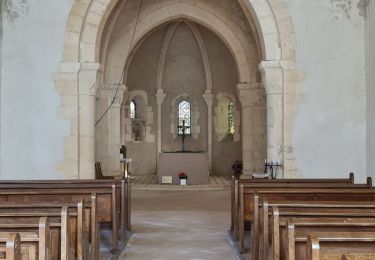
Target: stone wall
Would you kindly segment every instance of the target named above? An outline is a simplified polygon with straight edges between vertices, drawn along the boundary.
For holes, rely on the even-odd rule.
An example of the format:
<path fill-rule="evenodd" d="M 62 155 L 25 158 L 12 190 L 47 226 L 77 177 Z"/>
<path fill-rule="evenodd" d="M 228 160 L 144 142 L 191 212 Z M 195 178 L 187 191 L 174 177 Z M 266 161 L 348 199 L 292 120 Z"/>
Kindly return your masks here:
<path fill-rule="evenodd" d="M 162 105 L 161 151 L 177 151 L 181 149 L 181 138 L 175 136 L 172 132 L 172 115 L 176 112 L 173 107 L 175 99 L 182 94 L 187 94 L 192 102 L 192 110 L 199 111 L 199 118 L 197 118 L 198 129 L 193 129 L 194 134 L 186 138 L 186 150 L 208 152 L 208 118 L 207 105 L 203 97 L 207 87 L 204 68 L 199 47 L 193 33 L 187 24 L 182 23 L 177 26 L 171 39 L 166 53 L 165 70 L 162 76 L 161 86 L 166 96 Z M 143 91 L 147 92 L 148 105 L 152 107 L 155 117 L 154 123 L 150 125 L 152 134 L 157 133 L 157 120 L 156 116 L 157 106 L 155 97 L 159 58 L 165 36 L 170 27 L 175 27 L 171 24 L 160 28 L 147 37 L 137 49 L 127 73 L 127 80 L 126 85 L 130 94 L 134 91 Z M 206 47 L 212 79 L 212 92 L 214 97 L 213 108 L 217 106 L 219 93 L 233 96 L 239 115 L 241 110 L 241 105 L 236 95 L 236 86 L 238 82 L 237 70 L 232 55 L 222 41 L 212 32 L 198 25 L 203 42 Z M 212 174 L 228 176 L 232 174 L 231 166 L 234 161 L 242 159 L 241 137 L 236 140 L 229 136 L 223 140 L 219 140 L 213 127 L 213 157 Z M 134 160 L 133 169 L 135 174 L 139 175 L 155 173 L 156 168 L 157 148 L 155 143 L 141 142 L 126 142 L 129 156 Z M 265 138 L 259 145 L 259 149 L 265 153 L 266 143 Z M 264 133 L 265 127 L 261 129 Z M 240 124 L 236 127 L 241 128 Z"/>
<path fill-rule="evenodd" d="M 367 172 L 368 176 L 375 178 L 375 134 L 375 99 L 374 101 L 375 93 L 375 29 L 375 1 L 369 1 L 368 11 L 366 25 L 366 57 L 367 91 L 366 95 L 367 99 Z"/>
<path fill-rule="evenodd" d="M 312 178 L 334 177 L 345 176 L 351 171 L 355 172 L 357 180 L 364 180 L 366 168 L 366 108 L 365 104 L 366 96 L 365 82 L 364 35 L 364 18 L 361 9 L 357 5 L 360 1 L 348 0 L 316 0 L 312 1 L 288 0 L 287 5 L 294 24 L 297 47 L 296 54 L 297 70 L 301 72 L 299 86 L 299 103 L 293 131 L 293 141 L 300 176 Z"/>

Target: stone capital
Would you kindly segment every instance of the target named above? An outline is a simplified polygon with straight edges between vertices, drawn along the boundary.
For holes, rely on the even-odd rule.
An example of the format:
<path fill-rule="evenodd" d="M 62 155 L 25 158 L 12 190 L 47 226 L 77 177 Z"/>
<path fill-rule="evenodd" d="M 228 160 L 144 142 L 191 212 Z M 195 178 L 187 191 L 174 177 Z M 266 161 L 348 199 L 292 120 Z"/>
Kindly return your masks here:
<path fill-rule="evenodd" d="M 267 95 L 274 94 L 282 94 L 283 90 L 283 77 L 284 69 L 281 62 L 279 61 L 262 61 L 259 65 L 259 69 L 261 73 L 262 79 L 263 84 L 266 90 Z"/>
<path fill-rule="evenodd" d="M 80 63 L 80 71 L 88 71 L 99 72 L 103 72 L 103 65 L 99 63 Z"/>
<path fill-rule="evenodd" d="M 206 103 L 208 108 L 211 108 L 213 105 L 214 96 L 211 91 L 207 91 L 206 89 L 206 92 L 202 95 Z"/>
<path fill-rule="evenodd" d="M 121 84 L 115 84 L 111 85 L 107 84 L 101 88 L 101 98 L 108 98 L 109 102 L 112 102 L 114 97 L 114 102 L 112 106 L 114 108 L 120 108 L 125 96 L 126 96 L 127 91 L 127 87 L 125 85 Z"/>
<path fill-rule="evenodd" d="M 99 88 L 98 82 L 100 82 L 100 78 L 102 66 L 98 63 L 81 63 L 79 69 L 79 78 L 78 76 L 79 84 L 79 94 L 81 95 L 96 96 L 98 88 Z M 65 64 L 65 69 L 72 69 L 76 66 L 70 65 L 69 66 Z"/>
<path fill-rule="evenodd" d="M 165 97 L 166 97 L 166 95 L 163 91 L 162 89 L 158 89 L 156 94 L 155 94 L 158 107 L 159 106 L 161 106 L 164 101 Z"/>
<path fill-rule="evenodd" d="M 258 93 L 257 92 L 261 90 L 263 84 L 259 83 L 239 83 L 237 86 L 237 93 L 242 106 L 243 107 L 252 107 L 255 103 L 257 99 L 258 95 Z"/>

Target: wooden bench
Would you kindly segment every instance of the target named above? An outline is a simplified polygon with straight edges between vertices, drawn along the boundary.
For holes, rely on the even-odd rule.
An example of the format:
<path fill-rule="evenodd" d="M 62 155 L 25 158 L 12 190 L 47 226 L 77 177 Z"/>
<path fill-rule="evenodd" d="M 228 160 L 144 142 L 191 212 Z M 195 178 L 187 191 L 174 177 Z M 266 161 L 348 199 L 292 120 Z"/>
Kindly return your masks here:
<path fill-rule="evenodd" d="M 375 190 L 369 189 L 338 189 L 332 188 L 328 189 L 308 188 L 310 189 L 302 188 L 297 189 L 273 189 L 253 191 L 255 190 L 247 191 L 246 189 L 243 194 L 248 197 L 247 201 L 254 200 L 252 202 L 245 211 L 243 205 L 245 200 L 241 200 L 242 202 L 240 205 L 242 214 L 239 215 L 240 230 L 239 234 L 240 250 L 244 252 L 244 223 L 246 218 L 252 220 L 252 237 L 258 237 L 259 227 L 259 200 L 267 199 L 271 203 L 275 203 L 285 201 L 292 201 L 298 198 L 298 200 L 311 201 L 337 201 L 339 199 L 343 201 L 373 201 L 375 198 Z M 259 241 L 256 239 L 252 239 L 252 248 L 259 249 Z M 254 253 L 253 259 L 258 259 L 258 250 L 252 250 L 253 255 Z"/>
<path fill-rule="evenodd" d="M 17 232 L 12 234 L 7 234 L 7 237 L 4 243 L 0 243 L 0 252 L 1 256 L 0 259 L 11 260 L 21 260 L 21 245 L 20 236 Z M 4 234 L 0 233 L 0 237 Z"/>
<path fill-rule="evenodd" d="M 67 214 L 69 228 L 68 229 L 68 235 L 69 247 L 76 258 L 80 260 L 83 259 L 87 259 L 88 255 L 88 242 L 90 236 L 90 241 L 95 241 L 98 239 L 95 231 L 92 235 L 90 234 L 91 228 L 91 208 L 86 207 L 82 201 L 76 205 L 39 204 L 11 205 L 0 205 L 0 228 L 7 229 L 11 227 L 19 231 L 17 227 L 19 223 L 22 228 L 23 224 L 37 223 L 40 217 L 47 218 L 51 221 L 50 225 L 55 228 L 56 223 L 61 223 L 64 217 L 64 214 Z M 58 244 L 57 240 L 59 239 L 55 232 L 54 236 L 51 234 L 49 238 L 54 241 L 55 245 Z M 92 243 L 93 253 L 98 250 L 95 247 L 97 243 Z M 62 212 L 65 206 L 68 209 L 66 213 Z M 21 234 L 21 240 L 25 239 Z M 58 227 L 61 224 L 57 224 Z"/>
<path fill-rule="evenodd" d="M 14 207 L 21 212 L 21 209 L 17 209 L 17 205 L 24 205 L 28 203 L 35 204 L 40 203 L 42 208 L 46 204 L 54 204 L 53 207 L 60 206 L 63 204 L 79 203 L 83 202 L 85 205 L 90 204 L 90 219 L 89 224 L 83 224 L 87 227 L 90 224 L 90 237 L 93 259 L 97 259 L 99 247 L 98 234 L 98 226 L 99 220 L 97 216 L 97 196 L 95 193 L 91 194 L 83 194 L 76 191 L 73 193 L 67 193 L 66 191 L 54 192 L 43 190 L 39 192 L 32 190 L 24 189 L 26 190 L 16 190 L 0 191 L 3 207 Z M 5 217 L 12 214 L 24 215 L 27 216 L 42 216 L 47 214 L 56 215 L 56 213 L 48 212 L 51 210 L 46 208 L 42 213 L 31 212 L 23 214 L 18 212 L 16 213 L 0 213 Z M 77 233 L 77 241 L 82 241 L 83 237 L 79 237 L 81 233 Z M 83 253 L 88 250 L 80 249 L 83 247 L 78 247 Z M 76 212 L 75 218 L 81 218 L 77 214 Z M 81 208 L 82 212 L 84 207 L 86 210 L 86 206 L 82 206 Z M 86 215 L 88 214 L 81 214 L 82 218 Z M 77 207 L 78 212 L 80 211 Z"/>
<path fill-rule="evenodd" d="M 366 220 L 366 223 L 373 223 L 373 227 L 375 224 L 374 220 L 375 212 L 375 205 L 344 205 L 347 207 L 340 206 L 337 204 L 314 204 L 310 207 L 307 205 L 297 204 L 296 206 L 284 204 L 283 207 L 273 206 L 271 207 L 272 211 L 270 213 L 263 204 L 263 215 L 259 231 L 259 238 L 253 238 L 259 240 L 261 244 L 259 251 L 259 255 L 264 259 L 286 259 L 286 253 L 285 246 L 287 243 L 285 239 L 287 231 L 287 222 L 292 220 L 297 227 L 321 229 L 331 228 L 330 225 L 338 229 L 342 227 L 350 227 L 348 226 L 359 228 L 366 224 L 362 224 L 358 223 L 359 220 Z M 343 222 L 336 225 L 337 221 Z M 356 219 L 358 221 L 353 223 Z"/>
<path fill-rule="evenodd" d="M 242 184 L 239 186 L 238 195 L 235 195 L 235 203 L 239 207 L 234 206 L 234 211 L 233 215 L 234 221 L 233 229 L 234 238 L 239 240 L 241 253 L 244 251 L 243 245 L 244 225 L 245 221 L 252 222 L 254 217 L 254 211 L 253 202 L 254 194 L 261 191 L 266 190 L 272 193 L 273 190 L 278 191 L 278 194 L 272 196 L 277 197 L 284 192 L 293 189 L 297 189 L 297 191 L 312 190 L 323 190 L 322 186 L 328 190 L 344 189 L 349 190 L 372 190 L 372 181 L 373 180 L 369 179 L 367 184 L 353 184 L 331 183 L 288 183 L 286 182 L 281 185 L 274 186 L 275 184 L 270 184 L 264 183 L 251 186 L 246 185 Z M 292 200 L 296 197 L 296 192 L 290 196 Z"/>
<path fill-rule="evenodd" d="M 50 219 L 46 217 L 42 217 L 38 219 L 34 219 L 26 218 L 22 220 L 9 217 L 7 221 L 1 220 L 0 223 L 0 234 L 5 235 L 11 233 L 17 233 L 22 234 L 21 239 L 21 246 L 20 248 L 27 252 L 26 259 L 57 259 L 66 260 L 75 259 L 70 247 L 69 234 L 70 223 L 69 218 L 69 208 L 65 205 L 61 211 L 61 218 L 55 218 L 51 224 Z M 23 244 L 22 241 L 27 242 Z M 81 257 L 76 259 L 82 259 Z"/>
<path fill-rule="evenodd" d="M 372 187 L 372 179 L 368 178 L 366 184 L 360 184 L 358 185 L 354 184 L 354 174 L 350 172 L 349 178 L 339 179 L 240 179 L 238 180 L 232 177 L 231 193 L 231 225 L 230 229 L 233 231 L 235 239 L 238 239 L 238 235 L 239 229 L 238 224 L 240 196 L 241 196 L 240 185 L 243 185 L 244 188 L 264 188 L 293 187 L 300 187 L 300 185 L 304 185 L 306 187 L 324 187 L 328 188 L 333 187 L 354 187 L 352 188 Z"/>
<path fill-rule="evenodd" d="M 297 259 L 306 259 L 307 257 L 306 253 L 308 250 L 308 236 L 312 234 L 318 234 L 316 233 L 324 234 L 325 240 L 332 242 L 339 237 L 331 236 L 333 235 L 327 236 L 326 235 L 330 233 L 340 234 L 341 242 L 346 241 L 355 242 L 353 234 L 375 234 L 375 223 L 373 218 L 358 218 L 354 220 L 348 219 L 327 219 L 315 218 L 310 220 L 317 222 L 314 224 L 308 221 L 300 220 L 288 220 L 286 238 L 287 240 L 285 246 L 282 250 L 284 252 L 283 257 L 278 259 L 288 259 L 292 260 Z M 351 245 L 341 245 L 340 252 L 349 252 L 346 248 L 351 248 L 350 250 L 356 251 L 358 246 L 353 244 Z M 372 247 L 375 245 L 373 242 Z M 375 253 L 375 250 L 371 251 Z M 340 258 L 343 254 L 341 253 Z"/>
<path fill-rule="evenodd" d="M 97 195 L 97 213 L 98 222 L 110 222 L 112 225 L 112 248 L 115 252 L 118 248 L 118 233 L 121 239 L 125 238 L 127 230 L 130 230 L 131 224 L 131 196 L 130 177 L 126 179 L 104 180 L 50 180 L 22 181 L 0 181 L 0 199 L 11 200 L 18 202 L 27 202 L 54 201 L 58 202 L 62 200 L 67 202 L 71 201 L 76 202 L 76 198 L 85 197 L 86 202 L 94 191 Z M 40 198 L 41 199 L 31 198 L 31 196 Z M 37 193 L 44 193 L 39 195 Z M 17 194 L 24 194 L 18 196 Z"/>
<path fill-rule="evenodd" d="M 306 260 L 370 260 L 375 259 L 375 232 L 318 232 L 316 233 L 311 233 L 307 238 L 307 243 L 306 256 Z"/>

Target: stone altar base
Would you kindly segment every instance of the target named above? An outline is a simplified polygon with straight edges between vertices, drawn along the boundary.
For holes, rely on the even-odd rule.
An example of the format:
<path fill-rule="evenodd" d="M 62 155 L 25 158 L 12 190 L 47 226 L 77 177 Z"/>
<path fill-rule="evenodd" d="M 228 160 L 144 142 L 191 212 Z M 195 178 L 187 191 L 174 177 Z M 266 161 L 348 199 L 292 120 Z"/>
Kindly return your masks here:
<path fill-rule="evenodd" d="M 184 172 L 188 177 L 187 181 L 187 185 L 197 185 L 208 184 L 209 169 L 208 160 L 208 156 L 203 153 L 159 153 L 158 169 L 157 172 L 160 185 L 161 184 L 162 176 L 172 176 L 172 184 L 179 185 L 179 180 L 178 173 Z"/>

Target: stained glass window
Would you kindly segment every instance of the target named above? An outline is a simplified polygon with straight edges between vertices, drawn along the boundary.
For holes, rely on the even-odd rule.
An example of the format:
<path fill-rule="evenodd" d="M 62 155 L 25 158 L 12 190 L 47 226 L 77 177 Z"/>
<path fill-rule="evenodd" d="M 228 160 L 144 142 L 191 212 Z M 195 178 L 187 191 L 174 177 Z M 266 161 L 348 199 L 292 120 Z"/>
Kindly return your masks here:
<path fill-rule="evenodd" d="M 130 118 L 135 119 L 136 117 L 136 103 L 132 100 L 130 103 Z"/>
<path fill-rule="evenodd" d="M 191 106 L 189 102 L 185 100 L 182 101 L 178 103 L 178 126 L 181 127 L 185 124 L 186 127 L 185 134 L 191 134 Z M 178 132 L 179 134 L 183 134 L 183 132 L 182 128 L 179 128 Z"/>
<path fill-rule="evenodd" d="M 232 101 L 230 101 L 228 105 L 228 126 L 229 130 L 228 128 L 230 134 L 234 134 L 234 128 L 233 113 L 234 105 Z"/>

